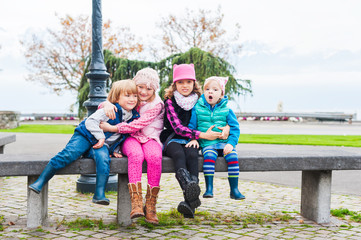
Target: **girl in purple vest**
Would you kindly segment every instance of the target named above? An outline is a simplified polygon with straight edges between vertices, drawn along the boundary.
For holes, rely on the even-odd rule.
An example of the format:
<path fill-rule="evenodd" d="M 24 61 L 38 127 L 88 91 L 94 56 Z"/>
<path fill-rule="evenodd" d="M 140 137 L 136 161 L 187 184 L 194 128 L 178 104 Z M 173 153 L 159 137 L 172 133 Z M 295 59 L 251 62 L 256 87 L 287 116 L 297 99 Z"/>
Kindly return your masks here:
<path fill-rule="evenodd" d="M 164 104 L 156 92 L 159 87 L 159 77 L 156 71 L 150 68 L 146 68 L 137 72 L 133 80 L 137 86 L 138 92 L 138 96 L 140 101 L 139 108 L 140 118 L 130 123 L 121 123 L 114 126 L 105 123 L 100 124 L 103 130 L 121 133 L 128 133 L 131 135 L 125 141 L 122 147 L 122 151 L 128 158 L 128 170 L 129 182 L 128 186 L 131 199 L 131 211 L 130 215 L 131 219 L 142 216 L 145 216 L 146 221 L 154 224 L 158 224 L 158 219 L 156 213 L 156 203 L 160 187 L 159 186 L 162 168 L 162 144 L 159 137 L 163 127 Z M 147 172 L 148 182 L 145 206 L 143 211 L 142 190 L 141 182 L 142 172 L 142 164 L 145 159 L 147 162 Z M 112 118 L 116 110 L 113 104 L 106 102 L 103 105 L 109 117 Z"/>
<path fill-rule="evenodd" d="M 115 104 L 117 109 L 117 113 L 113 121 L 105 115 L 104 109 L 99 109 L 87 118 L 81 122 L 75 130 L 72 137 L 64 149 L 51 159 L 37 180 L 29 186 L 30 189 L 39 194 L 43 187 L 55 174 L 59 170 L 70 164 L 83 155 L 86 157 L 93 158 L 96 164 L 96 188 L 92 201 L 98 204 L 109 205 L 110 201 L 105 196 L 105 188 L 108 181 L 110 166 L 110 155 L 117 157 L 122 157 L 119 151 L 121 142 L 126 138 L 127 135 L 115 133 L 104 133 L 99 126 L 100 122 L 104 121 L 114 125 L 123 122 L 129 122 L 140 116 L 134 109 L 138 102 L 136 85 L 130 80 L 122 80 L 113 83 L 110 91 L 108 95 L 108 101 Z"/>

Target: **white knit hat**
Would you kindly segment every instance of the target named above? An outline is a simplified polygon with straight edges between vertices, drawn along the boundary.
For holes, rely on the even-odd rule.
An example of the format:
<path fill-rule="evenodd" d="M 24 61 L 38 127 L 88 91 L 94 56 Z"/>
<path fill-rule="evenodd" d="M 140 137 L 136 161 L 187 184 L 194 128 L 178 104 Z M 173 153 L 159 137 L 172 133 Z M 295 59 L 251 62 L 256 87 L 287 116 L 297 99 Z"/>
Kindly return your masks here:
<path fill-rule="evenodd" d="M 150 87 L 154 89 L 155 92 L 159 87 L 159 82 L 160 80 L 157 72 L 153 69 L 148 67 L 149 68 L 145 68 L 138 71 L 133 79 L 133 81 L 137 84 L 135 85 L 144 84 L 148 87 Z"/>
<path fill-rule="evenodd" d="M 220 86 L 223 92 L 223 96 L 225 93 L 225 86 L 227 82 L 229 77 L 221 77 L 214 76 L 207 78 L 204 83 L 204 86 L 210 81 L 212 80 L 218 82 L 218 83 Z"/>

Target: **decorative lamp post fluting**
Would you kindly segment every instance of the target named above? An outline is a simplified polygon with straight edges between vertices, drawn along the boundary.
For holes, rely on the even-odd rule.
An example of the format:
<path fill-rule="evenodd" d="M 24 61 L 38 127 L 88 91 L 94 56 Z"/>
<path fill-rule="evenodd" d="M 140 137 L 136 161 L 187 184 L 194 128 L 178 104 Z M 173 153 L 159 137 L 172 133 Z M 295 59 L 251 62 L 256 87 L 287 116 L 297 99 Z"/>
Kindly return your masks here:
<path fill-rule="evenodd" d="M 102 44 L 102 21 L 101 0 L 92 0 L 92 50 L 91 61 L 89 71 L 86 76 L 89 80 L 90 92 L 89 90 L 88 100 L 84 102 L 84 106 L 87 108 L 88 116 L 89 116 L 96 111 L 99 104 L 100 103 L 106 100 L 107 96 L 106 89 L 106 81 L 110 75 L 106 71 L 106 67 L 104 63 L 103 49 Z M 83 174 L 77 181 L 77 191 L 82 192 L 94 192 L 95 188 L 95 174 Z M 110 175 L 107 186 L 106 191 L 117 191 L 117 179 L 115 175 Z"/>

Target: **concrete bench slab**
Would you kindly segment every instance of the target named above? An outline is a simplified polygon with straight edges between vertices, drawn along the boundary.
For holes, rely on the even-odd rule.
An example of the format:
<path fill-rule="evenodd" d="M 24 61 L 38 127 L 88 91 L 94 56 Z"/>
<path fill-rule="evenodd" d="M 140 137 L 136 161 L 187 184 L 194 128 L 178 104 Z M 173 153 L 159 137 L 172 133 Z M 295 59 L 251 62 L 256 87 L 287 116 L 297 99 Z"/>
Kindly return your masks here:
<path fill-rule="evenodd" d="M 12 143 L 16 141 L 16 135 L 14 134 L 0 133 L 0 154 L 3 154 L 4 153 L 4 149 L 6 144 Z"/>
<path fill-rule="evenodd" d="M 301 215 L 318 223 L 328 223 L 330 219 L 331 186 L 332 174 L 332 170 L 361 170 L 361 148 L 327 147 L 298 146 L 270 145 L 258 145 L 258 149 L 254 149 L 251 145 L 248 148 L 238 149 L 238 153 L 240 166 L 240 171 L 302 171 L 301 204 Z M 0 176 L 28 176 L 28 185 L 32 184 L 40 174 L 52 156 L 47 154 L 31 155 L 12 155 L 2 154 L 0 157 Z M 130 210 L 130 199 L 127 185 L 128 181 L 127 168 L 127 158 L 112 158 L 110 172 L 118 175 L 117 220 L 119 224 L 128 225 L 132 222 L 129 216 Z M 41 193 L 37 194 L 28 189 L 28 227 L 36 227 L 45 223 L 47 216 L 48 186 L 46 185 Z M 95 174 L 95 165 L 92 159 L 83 158 L 78 160 L 61 170 L 56 174 Z M 174 173 L 174 167 L 172 159 L 163 156 L 162 169 L 162 173 Z M 227 165 L 223 157 L 219 157 L 216 162 L 216 172 L 227 172 Z M 203 158 L 199 157 L 200 172 L 202 170 Z M 143 164 L 143 172 L 146 172 L 146 163 Z"/>

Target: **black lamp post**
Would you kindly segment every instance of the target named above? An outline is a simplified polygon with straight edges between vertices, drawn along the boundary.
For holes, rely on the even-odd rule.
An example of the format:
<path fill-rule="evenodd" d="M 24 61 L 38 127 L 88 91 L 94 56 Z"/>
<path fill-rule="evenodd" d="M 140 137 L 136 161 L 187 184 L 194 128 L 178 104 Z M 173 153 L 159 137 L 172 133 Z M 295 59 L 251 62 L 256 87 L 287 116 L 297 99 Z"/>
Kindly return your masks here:
<path fill-rule="evenodd" d="M 85 76 L 89 79 L 90 91 L 88 95 L 89 99 L 83 103 L 86 108 L 89 116 L 96 111 L 98 106 L 101 102 L 105 101 L 107 97 L 106 89 L 106 81 L 110 74 L 106 72 L 106 68 L 104 62 L 103 50 L 102 43 L 102 23 L 101 0 L 92 0 L 92 54 L 90 66 L 89 71 Z M 90 192 L 94 193 L 95 189 L 95 174 L 89 174 L 83 175 L 77 180 L 77 191 L 84 193 L 85 192 Z M 117 191 L 117 179 L 115 175 L 110 175 L 106 189 L 106 191 Z"/>

